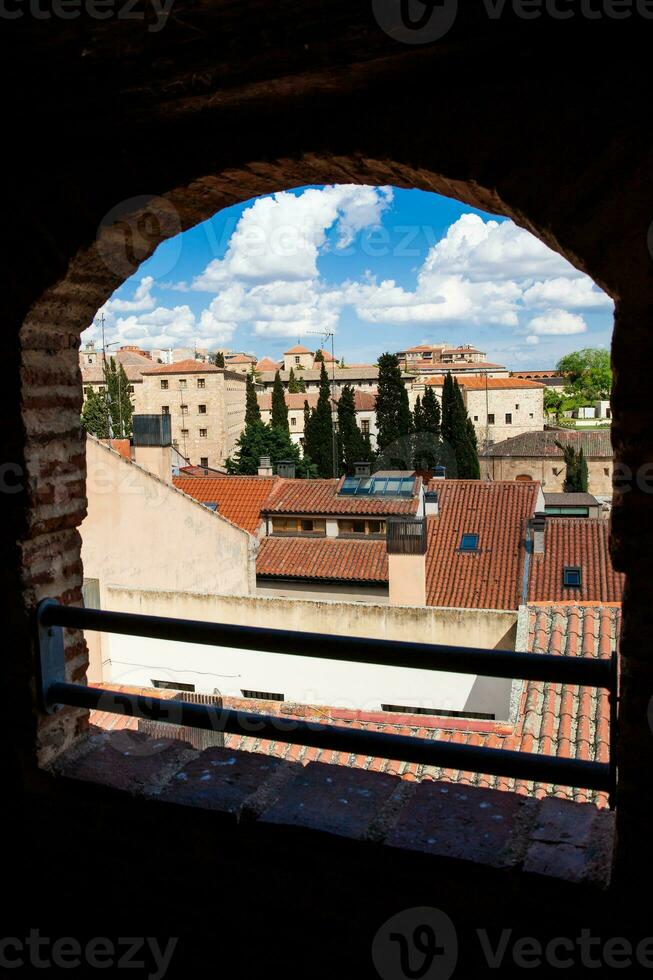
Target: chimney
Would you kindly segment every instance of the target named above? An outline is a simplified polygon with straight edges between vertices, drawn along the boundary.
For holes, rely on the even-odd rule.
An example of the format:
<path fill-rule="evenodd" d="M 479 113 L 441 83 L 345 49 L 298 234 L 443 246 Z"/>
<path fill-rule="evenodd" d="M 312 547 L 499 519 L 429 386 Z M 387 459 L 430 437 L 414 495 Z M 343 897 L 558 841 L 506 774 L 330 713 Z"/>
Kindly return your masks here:
<path fill-rule="evenodd" d="M 371 463 L 367 461 L 354 462 L 354 476 L 364 478 L 371 476 Z"/>
<path fill-rule="evenodd" d="M 291 460 L 278 461 L 277 468 L 277 475 L 282 478 L 289 479 L 295 479 L 295 463 Z"/>
<path fill-rule="evenodd" d="M 438 516 L 439 512 L 439 495 L 437 491 L 424 491 L 424 512 L 425 516 Z"/>
<path fill-rule="evenodd" d="M 132 438 L 134 449 L 134 460 L 138 465 L 152 473 L 166 483 L 172 484 L 171 419 L 169 415 L 134 415 L 132 419 Z"/>
<path fill-rule="evenodd" d="M 386 544 L 388 559 L 389 583 L 389 604 L 422 607 L 426 605 L 426 565 L 427 533 L 426 520 L 419 518 L 392 518 L 387 521 Z"/>
<path fill-rule="evenodd" d="M 545 554 L 544 536 L 546 521 L 546 513 L 539 512 L 535 514 L 531 521 L 533 548 L 533 554 Z"/>
<path fill-rule="evenodd" d="M 271 462 L 271 457 L 267 456 L 262 456 L 259 461 L 258 474 L 260 476 L 273 476 L 274 474 Z"/>

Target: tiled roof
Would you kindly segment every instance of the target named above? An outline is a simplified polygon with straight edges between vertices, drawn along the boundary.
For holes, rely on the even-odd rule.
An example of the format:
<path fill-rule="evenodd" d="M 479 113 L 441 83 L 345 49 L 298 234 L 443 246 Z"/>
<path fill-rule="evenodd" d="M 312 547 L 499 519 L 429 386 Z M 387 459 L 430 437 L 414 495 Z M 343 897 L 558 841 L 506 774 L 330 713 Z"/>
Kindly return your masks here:
<path fill-rule="evenodd" d="M 519 609 L 525 553 L 525 520 L 535 512 L 539 483 L 432 480 L 428 488 L 439 494 L 439 515 L 428 518 L 427 583 L 427 605 L 487 609 Z M 463 553 L 459 550 L 462 534 L 479 535 L 477 552 Z"/>
<path fill-rule="evenodd" d="M 571 443 L 578 451 L 582 447 L 586 458 L 611 458 L 613 454 L 609 429 L 598 429 L 594 431 L 578 431 L 550 430 L 526 432 L 494 444 L 480 455 L 496 457 L 541 457 L 562 458 L 562 451 L 556 446 L 556 442 L 566 445 Z"/>
<path fill-rule="evenodd" d="M 342 540 L 329 538 L 268 537 L 263 539 L 257 557 L 256 571 L 258 576 L 312 579 L 336 581 L 388 583 L 388 565 L 385 541 Z"/>
<path fill-rule="evenodd" d="M 524 752 L 605 762 L 609 759 L 609 704 L 604 691 L 543 682 L 514 682 L 516 710 L 511 720 L 497 721 L 446 718 L 435 716 L 355 711 L 330 707 L 223 697 L 224 708 L 334 724 L 348 728 Z M 260 739 L 253 736 L 225 734 L 224 743 L 228 749 L 262 754 L 307 764 L 316 761 L 397 775 L 408 781 L 434 780 L 493 788 L 541 798 L 549 795 L 607 807 L 607 799 L 604 793 L 383 759 Z M 618 645 L 621 612 L 619 608 L 551 606 L 524 609 L 527 650 L 538 653 L 607 658 Z M 95 709 L 90 714 L 90 723 L 104 730 L 139 729 L 139 719 Z M 167 700 L 175 697 L 175 692 L 103 683 L 94 686 L 126 693 L 154 696 Z M 174 737 L 175 730 L 165 725 L 165 735 Z M 180 729 L 178 737 L 184 739 L 186 730 Z"/>
<path fill-rule="evenodd" d="M 290 393 L 285 391 L 285 400 L 287 407 L 291 410 L 300 410 L 304 408 L 304 402 L 308 400 L 309 408 L 316 408 L 319 396 L 318 392 L 304 393 Z M 376 411 L 376 396 L 370 392 L 354 391 L 355 411 Z M 261 392 L 257 396 L 259 406 L 262 411 L 270 411 L 272 402 L 272 392 Z M 334 403 L 340 401 L 337 396 Z"/>
<path fill-rule="evenodd" d="M 352 514 L 381 516 L 395 514 L 414 515 L 417 510 L 419 489 L 421 485 L 421 478 L 417 477 L 415 487 L 415 494 L 412 498 L 370 497 L 340 497 L 337 492 L 343 479 L 279 480 L 264 507 L 262 512 L 271 514 L 324 515 L 347 515 Z"/>
<path fill-rule="evenodd" d="M 234 355 L 225 357 L 225 362 L 228 364 L 247 364 L 256 362 L 256 358 L 251 355 L 243 354 L 236 354 Z"/>
<path fill-rule="evenodd" d="M 529 584 L 529 602 L 547 601 L 586 602 L 622 602 L 624 576 L 615 571 L 611 562 L 609 547 L 609 524 L 606 520 L 583 518 L 546 518 L 544 535 L 544 555 L 531 555 L 531 566 Z M 563 583 L 563 570 L 565 566 L 581 566 L 582 582 L 580 588 L 564 588 Z"/>
<path fill-rule="evenodd" d="M 450 361 L 430 362 L 422 364 L 418 363 L 410 367 L 411 372 L 418 372 L 422 374 L 434 373 L 443 374 L 450 372 L 454 375 L 466 372 L 470 374 L 491 370 L 507 371 L 506 366 L 486 361 L 481 362 L 473 361 L 454 360 Z"/>
<path fill-rule="evenodd" d="M 276 362 L 269 358 L 266 357 L 257 362 L 256 367 L 257 372 L 275 372 L 282 366 L 280 363 Z"/>
<path fill-rule="evenodd" d="M 298 344 L 285 351 L 284 354 L 292 354 L 313 353 L 309 349 L 302 345 Z"/>
<path fill-rule="evenodd" d="M 332 370 L 338 383 L 352 383 L 358 380 L 368 380 L 373 381 L 378 379 L 379 369 L 371 365 L 349 365 L 344 368 L 337 366 Z M 308 381 L 320 381 L 321 369 L 309 368 L 293 368 L 294 374 L 296 378 Z M 275 370 L 261 372 L 261 379 L 264 384 L 274 382 Z M 286 383 L 289 379 L 289 371 L 280 371 L 280 378 Z M 332 369 L 330 367 L 328 373 L 331 381 Z"/>
<path fill-rule="evenodd" d="M 173 486 L 202 503 L 218 503 L 218 514 L 252 534 L 256 533 L 261 523 L 261 509 L 275 484 L 277 477 L 238 476 L 212 477 L 179 476 L 173 478 Z"/>
<path fill-rule="evenodd" d="M 323 349 L 319 349 L 319 350 L 315 352 L 315 356 L 317 359 L 317 354 L 321 354 L 325 362 L 333 362 L 337 360 L 331 353 Z"/>
<path fill-rule="evenodd" d="M 482 376 L 471 376 L 455 377 L 460 386 L 470 390 L 486 390 L 523 389 L 539 389 L 543 390 L 545 386 L 538 382 L 513 377 L 499 378 L 492 378 L 481 375 Z M 438 387 L 443 385 L 445 380 L 444 376 L 436 376 L 428 380 L 426 384 Z"/>
<path fill-rule="evenodd" d="M 107 353 L 107 363 L 113 358 L 122 365 L 130 382 L 141 382 L 144 371 L 151 370 L 154 366 L 152 359 L 136 351 L 128 350 Z M 83 351 L 81 355 L 81 368 L 82 382 L 86 384 L 94 384 L 104 383 L 103 361 L 101 353 L 96 351 L 97 356 L 96 363 L 92 365 L 84 364 Z"/>
<path fill-rule="evenodd" d="M 113 450 L 123 457 L 129 460 L 131 459 L 131 447 L 129 438 L 122 438 L 110 439 L 98 439 L 102 444 Z"/>
<path fill-rule="evenodd" d="M 559 373 L 553 369 L 548 370 L 540 370 L 520 372 L 511 372 L 511 377 L 533 379 L 560 377 Z"/>
<path fill-rule="evenodd" d="M 212 364 L 193 359 L 187 359 L 176 363 L 159 365 L 144 371 L 141 373 L 151 375 L 196 373 L 200 374 L 213 373 L 219 373 L 225 370 Z"/>

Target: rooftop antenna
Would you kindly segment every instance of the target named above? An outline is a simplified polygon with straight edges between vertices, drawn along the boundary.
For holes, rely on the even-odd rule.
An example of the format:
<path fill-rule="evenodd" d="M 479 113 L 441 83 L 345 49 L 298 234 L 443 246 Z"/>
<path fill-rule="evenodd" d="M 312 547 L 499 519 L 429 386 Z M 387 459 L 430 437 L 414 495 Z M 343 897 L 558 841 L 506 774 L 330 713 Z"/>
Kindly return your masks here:
<path fill-rule="evenodd" d="M 332 360 L 331 364 L 332 370 L 331 390 L 332 410 L 332 457 L 333 477 L 338 479 L 339 473 L 338 461 L 337 432 L 335 418 L 336 401 L 335 396 L 335 364 L 336 364 L 334 352 L 334 331 L 308 331 L 308 333 L 324 337 L 322 342 L 324 345 L 329 337 L 331 340 L 331 348 Z"/>

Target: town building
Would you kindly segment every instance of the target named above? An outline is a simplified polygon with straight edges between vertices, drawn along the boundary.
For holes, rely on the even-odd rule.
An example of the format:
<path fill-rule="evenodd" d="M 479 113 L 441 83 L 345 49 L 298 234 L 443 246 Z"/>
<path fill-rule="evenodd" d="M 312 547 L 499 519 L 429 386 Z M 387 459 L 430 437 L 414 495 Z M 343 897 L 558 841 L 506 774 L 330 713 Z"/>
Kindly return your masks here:
<path fill-rule="evenodd" d="M 312 410 L 317 406 L 318 395 L 314 390 L 306 393 L 285 393 L 285 398 L 288 409 L 288 418 L 290 437 L 294 443 L 303 446 L 304 442 L 304 408 L 306 402 Z M 376 418 L 376 395 L 370 392 L 359 390 L 354 390 L 354 398 L 357 423 L 363 434 L 369 436 L 372 448 L 376 448 L 376 441 L 378 432 Z M 271 407 L 272 399 L 271 391 L 257 394 L 262 421 L 270 423 L 272 414 Z M 334 401 L 334 417 L 337 410 L 338 395 Z"/>
<path fill-rule="evenodd" d="M 541 431 L 544 427 L 544 386 L 538 382 L 522 379 L 505 377 L 497 378 L 486 375 L 456 376 L 468 414 L 474 426 L 480 448 L 505 439 L 509 435 Z M 427 386 L 433 389 L 437 397 L 441 402 L 445 376 L 437 375 L 424 380 L 415 380 L 411 386 L 409 400 L 413 409 L 418 395 L 423 397 Z"/>
<path fill-rule="evenodd" d="M 378 389 L 379 368 L 372 365 L 349 365 L 344 368 L 331 363 L 326 366 L 330 384 L 334 387 L 336 394 L 340 394 L 344 385 L 349 385 L 356 390 L 376 393 Z M 321 365 L 309 369 L 293 368 L 293 373 L 296 379 L 304 381 L 307 392 L 319 392 L 321 373 Z M 260 372 L 259 381 L 265 390 L 269 390 L 273 387 L 277 368 Z M 289 370 L 280 370 L 279 374 L 284 386 L 288 387 L 289 377 Z M 414 379 L 414 375 L 404 375 L 404 381 L 408 386 Z"/>
<path fill-rule="evenodd" d="M 136 411 L 140 409 L 139 399 L 142 388 L 143 371 L 152 369 L 156 364 L 147 352 L 132 346 L 123 346 L 114 351 L 109 348 L 106 352 L 106 359 L 107 363 L 113 358 L 116 363 L 122 366 L 127 377 L 129 392 Z M 105 354 L 92 343 L 88 343 L 79 353 L 79 360 L 84 400 L 88 398 L 91 392 L 102 392 L 106 390 L 106 385 L 104 372 Z"/>
<path fill-rule="evenodd" d="M 499 480 L 539 481 L 546 493 L 563 492 L 566 470 L 562 451 L 557 444 L 572 445 L 578 452 L 582 447 L 588 466 L 588 491 L 603 502 L 612 500 L 614 465 L 610 431 L 606 428 L 589 431 L 560 430 L 527 432 L 496 443 L 479 453 L 482 479 Z"/>
<path fill-rule="evenodd" d="M 253 355 L 242 352 L 232 352 L 224 356 L 225 363 L 225 367 L 229 370 L 235 371 L 247 375 L 251 373 L 257 362 L 257 358 Z"/>
<path fill-rule="evenodd" d="M 237 441 L 245 426 L 246 375 L 192 359 L 171 364 L 154 367 L 144 371 L 140 397 L 134 403 L 139 414 L 164 415 L 171 416 L 172 444 L 190 464 L 205 467 L 221 467 L 233 452 Z"/>

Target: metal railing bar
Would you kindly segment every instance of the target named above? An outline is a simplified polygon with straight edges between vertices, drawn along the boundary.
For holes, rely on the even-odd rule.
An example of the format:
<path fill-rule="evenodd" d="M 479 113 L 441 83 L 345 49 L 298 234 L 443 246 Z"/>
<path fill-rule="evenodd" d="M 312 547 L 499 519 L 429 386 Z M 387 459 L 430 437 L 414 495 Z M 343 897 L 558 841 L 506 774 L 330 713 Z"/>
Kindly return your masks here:
<path fill-rule="evenodd" d="M 383 640 L 215 623 L 61 605 L 53 600 L 42 600 L 37 614 L 40 627 L 55 626 L 153 638 L 162 640 L 252 650 L 353 663 L 371 664 L 503 678 L 562 683 L 612 690 L 614 683 L 613 661 L 609 659 L 571 658 L 554 655 L 448 646 L 401 641 Z"/>
<path fill-rule="evenodd" d="M 283 718 L 168 699 L 143 696 L 55 681 L 46 688 L 45 695 L 49 706 L 60 704 L 121 714 L 166 723 L 287 743 L 303 745 L 360 755 L 543 783 L 609 792 L 612 786 L 610 764 L 571 759 L 383 733 Z"/>

